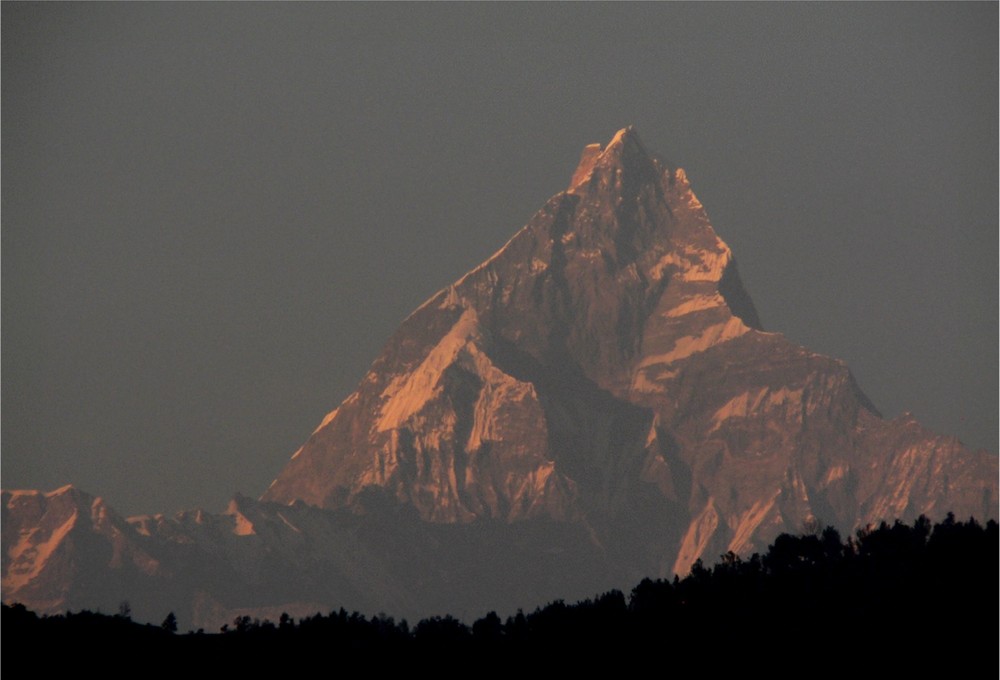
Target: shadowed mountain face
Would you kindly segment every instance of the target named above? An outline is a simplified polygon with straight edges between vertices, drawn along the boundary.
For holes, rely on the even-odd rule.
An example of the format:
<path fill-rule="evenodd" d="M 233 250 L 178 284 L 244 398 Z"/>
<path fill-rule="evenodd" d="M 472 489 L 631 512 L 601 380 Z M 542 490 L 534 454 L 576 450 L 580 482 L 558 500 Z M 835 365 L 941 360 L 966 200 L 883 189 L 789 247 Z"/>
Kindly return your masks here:
<path fill-rule="evenodd" d="M 846 366 L 763 330 L 728 247 L 718 238 L 683 172 L 648 154 L 630 127 L 606 144 L 586 147 L 568 188 L 552 198 L 497 254 L 428 300 L 402 323 L 358 386 L 298 450 L 259 502 L 237 497 L 222 516 L 198 512 L 123 520 L 97 500 L 75 490 L 4 493 L 3 596 L 46 611 L 85 606 L 114 609 L 120 597 L 153 619 L 174 608 L 182 620 L 215 626 L 237 613 L 308 612 L 339 606 L 383 611 L 412 618 L 447 612 L 472 616 L 632 585 L 643 577 L 685 573 L 696 559 L 763 549 L 781 532 L 828 524 L 845 531 L 883 519 L 912 520 L 919 515 L 995 518 L 997 514 L 997 458 L 926 431 L 907 416 L 886 422 L 858 388 Z"/>

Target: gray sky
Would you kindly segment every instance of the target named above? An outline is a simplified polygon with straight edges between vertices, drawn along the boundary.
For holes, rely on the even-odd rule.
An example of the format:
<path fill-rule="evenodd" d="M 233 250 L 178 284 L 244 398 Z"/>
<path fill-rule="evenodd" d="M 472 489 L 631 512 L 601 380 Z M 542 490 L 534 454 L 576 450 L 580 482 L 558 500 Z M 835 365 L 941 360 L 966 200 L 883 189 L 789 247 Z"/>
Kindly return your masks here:
<path fill-rule="evenodd" d="M 568 181 L 582 148 L 634 123 L 647 147 L 686 169 L 720 236 L 732 247 L 764 325 L 809 348 L 846 360 L 865 391 L 888 417 L 911 410 L 925 425 L 996 453 L 998 446 L 998 4 L 468 4 L 2 3 L 2 484 L 8 488 L 77 484 L 126 513 L 222 508 L 234 491 L 258 496 L 326 413 L 350 393 L 395 327 L 416 305 L 493 253 Z"/>

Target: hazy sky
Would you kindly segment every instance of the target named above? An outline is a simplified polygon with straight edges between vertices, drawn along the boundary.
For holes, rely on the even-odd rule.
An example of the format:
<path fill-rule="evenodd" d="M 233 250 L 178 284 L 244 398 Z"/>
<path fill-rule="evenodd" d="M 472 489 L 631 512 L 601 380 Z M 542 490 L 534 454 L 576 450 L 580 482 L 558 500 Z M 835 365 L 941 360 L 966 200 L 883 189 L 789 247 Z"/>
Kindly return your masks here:
<path fill-rule="evenodd" d="M 350 393 L 397 324 L 422 301 L 492 254 L 553 194 L 566 187 L 582 147 L 634 122 L 646 146 L 686 169 L 720 236 L 732 247 L 765 327 L 810 348 L 848 361 L 861 386 L 888 417 L 910 410 L 926 425 L 993 452 L 998 450 L 998 14 L 997 3 L 751 4 L 398 4 L 2 3 L 2 486 L 52 488 L 69 482 L 104 497 L 122 513 L 222 508 L 235 490 L 257 497 L 326 413 Z"/>

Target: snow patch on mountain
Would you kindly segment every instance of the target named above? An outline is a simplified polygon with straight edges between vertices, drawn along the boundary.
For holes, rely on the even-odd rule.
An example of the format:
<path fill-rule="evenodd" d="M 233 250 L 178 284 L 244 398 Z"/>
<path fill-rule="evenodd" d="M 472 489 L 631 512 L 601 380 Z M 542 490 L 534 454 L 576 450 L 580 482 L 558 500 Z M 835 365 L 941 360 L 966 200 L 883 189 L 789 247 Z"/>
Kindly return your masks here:
<path fill-rule="evenodd" d="M 689 296 L 681 303 L 673 307 L 667 311 L 666 316 L 671 318 L 684 316 L 696 312 L 719 307 L 726 305 L 724 298 L 717 291 L 709 294 L 697 294 Z"/>
<path fill-rule="evenodd" d="M 795 414 L 800 414 L 804 391 L 802 388 L 792 389 L 785 387 L 774 389 L 765 387 L 754 391 L 744 392 L 731 399 L 712 415 L 710 431 L 717 431 L 726 420 L 733 418 L 744 418 L 762 414 L 763 412 L 778 408 L 791 408 Z"/>
<path fill-rule="evenodd" d="M 651 276 L 655 281 L 661 279 L 668 268 L 676 270 L 674 276 L 677 280 L 688 282 L 717 282 L 721 280 L 726 267 L 732 259 L 732 254 L 730 250 L 721 240 L 716 237 L 716 244 L 714 249 L 703 248 L 686 245 L 678 250 L 672 251 L 661 257 L 651 270 Z"/>
<path fill-rule="evenodd" d="M 677 168 L 674 173 L 674 180 L 677 185 L 683 188 L 682 196 L 687 208 L 694 212 L 703 211 L 703 205 L 691 189 L 686 173 L 683 168 Z"/>
<path fill-rule="evenodd" d="M 572 192 L 579 186 L 589 180 L 595 164 L 602 152 L 602 145 L 598 143 L 588 144 L 583 150 L 578 166 L 573 175 L 569 186 L 568 191 Z"/>
<path fill-rule="evenodd" d="M 382 432 L 399 428 L 413 415 L 438 394 L 440 378 L 447 367 L 454 363 L 460 350 L 467 345 L 477 332 L 478 320 L 475 310 L 469 308 L 464 311 L 462 315 L 452 328 L 431 351 L 415 371 L 395 377 L 381 394 L 384 400 L 376 427 L 377 431 Z"/>
<path fill-rule="evenodd" d="M 40 574 L 47 564 L 50 557 L 77 524 L 78 512 L 75 508 L 71 515 L 46 536 L 42 528 L 36 527 L 20 534 L 19 539 L 13 548 L 8 551 L 9 562 L 7 570 L 3 577 L 3 589 L 7 592 L 18 589 L 26 585 Z M 55 491 L 45 496 L 55 495 Z"/>
<path fill-rule="evenodd" d="M 510 405 L 517 405 L 527 399 L 537 401 L 538 397 L 534 387 L 531 383 L 519 381 L 496 368 L 483 353 L 475 351 L 473 357 L 476 361 L 484 382 L 474 406 L 472 427 L 464 449 L 471 452 L 480 449 L 485 442 L 502 441 L 506 424 L 503 419 L 504 410 Z"/>
<path fill-rule="evenodd" d="M 718 528 L 720 521 L 719 515 L 715 507 L 714 498 L 710 496 L 701 512 L 693 518 L 682 540 L 679 552 L 673 568 L 674 574 L 685 575 L 689 572 L 694 561 L 703 555 L 708 544 Z"/>
<path fill-rule="evenodd" d="M 749 509 L 738 515 L 730 525 L 733 535 L 727 549 L 737 554 L 744 554 L 750 551 L 753 546 L 753 538 L 754 534 L 775 508 L 777 500 L 781 492 L 778 488 L 770 498 L 756 500 Z"/>
<path fill-rule="evenodd" d="M 314 434 L 320 431 L 336 417 L 339 411 L 339 407 L 332 411 L 327 414 L 313 432 Z M 297 451 L 295 455 L 299 454 Z"/>
<path fill-rule="evenodd" d="M 639 365 L 639 370 L 662 364 L 669 364 L 706 350 L 717 345 L 739 337 L 752 330 L 737 317 L 733 316 L 724 322 L 709 326 L 696 335 L 684 336 L 676 340 L 671 350 L 665 353 L 651 355 L 644 357 Z"/>

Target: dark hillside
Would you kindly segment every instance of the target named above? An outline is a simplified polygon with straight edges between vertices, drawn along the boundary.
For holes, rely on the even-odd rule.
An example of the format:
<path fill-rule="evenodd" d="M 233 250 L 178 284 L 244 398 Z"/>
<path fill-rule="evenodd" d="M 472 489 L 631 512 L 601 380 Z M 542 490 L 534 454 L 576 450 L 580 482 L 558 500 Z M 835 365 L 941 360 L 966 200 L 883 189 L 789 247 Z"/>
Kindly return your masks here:
<path fill-rule="evenodd" d="M 686 579 L 641 581 L 628 596 L 616 590 L 571 605 L 560 601 L 503 619 L 491 611 L 470 626 L 450 616 L 427 618 L 413 626 L 383 614 L 371 617 L 342 610 L 295 620 L 283 615 L 277 623 L 241 617 L 218 632 L 173 633 L 170 615 L 160 627 L 131 622 L 127 609 L 113 616 L 90 612 L 40 617 L 20 606 L 3 606 L 3 672 L 78 670 L 101 665 L 113 677 L 141 674 L 147 670 L 217 669 L 241 672 L 297 672 L 324 663 L 333 676 L 349 668 L 375 672 L 464 661 L 489 662 L 488 670 L 538 663 L 554 668 L 582 667 L 593 662 L 624 669 L 651 654 L 663 670 L 761 670 L 778 677 L 866 672 L 919 673 L 947 670 L 950 676 L 971 672 L 991 677 L 997 673 L 998 611 L 998 524 L 956 521 L 951 515 L 937 526 L 922 517 L 910 525 L 897 522 L 863 530 L 845 541 L 832 527 L 815 534 L 780 536 L 765 554 L 742 559 L 730 552 L 710 569 L 698 561 Z"/>

